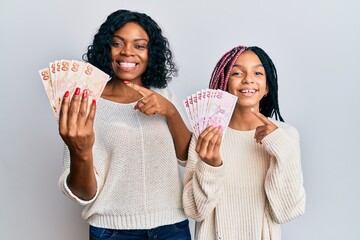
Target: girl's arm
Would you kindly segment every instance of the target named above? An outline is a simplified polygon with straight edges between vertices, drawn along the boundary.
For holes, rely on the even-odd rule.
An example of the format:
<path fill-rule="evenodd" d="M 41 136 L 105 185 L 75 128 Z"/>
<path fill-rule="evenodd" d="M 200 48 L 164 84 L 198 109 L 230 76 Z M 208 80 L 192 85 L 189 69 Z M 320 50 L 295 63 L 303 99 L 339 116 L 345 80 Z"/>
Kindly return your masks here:
<path fill-rule="evenodd" d="M 303 177 L 301 165 L 300 144 L 298 131 L 290 125 L 285 125 L 285 127 L 280 127 L 270 134 L 265 137 L 262 142 L 269 153 L 273 156 L 271 160 L 270 165 L 265 181 L 265 189 L 267 197 L 269 209 L 269 212 L 274 221 L 280 224 L 290 221 L 303 214 L 305 210 L 306 194 L 303 185 Z"/>
<path fill-rule="evenodd" d="M 218 203 L 223 191 L 224 173 L 225 169 L 220 159 L 220 166 L 218 166 L 219 162 L 214 157 L 212 162 L 211 158 L 201 160 L 199 156 L 204 156 L 203 153 L 197 154 L 201 152 L 201 148 L 205 148 L 207 144 L 200 147 L 201 143 L 193 135 L 189 149 L 189 158 L 186 166 L 184 178 L 183 205 L 186 214 L 196 221 L 201 221 L 208 217 L 215 208 Z M 221 134 L 219 134 L 212 139 L 220 145 L 221 139 Z M 220 142 L 214 138 L 220 139 Z"/>

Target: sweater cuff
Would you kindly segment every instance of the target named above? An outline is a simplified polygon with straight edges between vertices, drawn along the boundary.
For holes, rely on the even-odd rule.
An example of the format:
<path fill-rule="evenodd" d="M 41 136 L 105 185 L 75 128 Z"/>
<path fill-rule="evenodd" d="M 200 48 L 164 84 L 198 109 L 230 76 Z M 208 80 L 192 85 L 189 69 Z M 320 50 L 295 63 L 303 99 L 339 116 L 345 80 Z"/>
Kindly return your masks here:
<path fill-rule="evenodd" d="M 94 169 L 97 186 L 96 192 L 95 196 L 91 199 L 89 200 L 85 200 L 81 199 L 74 194 L 68 186 L 66 180 L 69 174 L 69 172 L 65 177 L 63 183 L 63 189 L 66 195 L 67 195 L 71 198 L 77 202 L 81 205 L 87 205 L 93 202 L 97 197 L 99 193 L 99 177 Z"/>
<path fill-rule="evenodd" d="M 266 145 L 267 146 L 271 144 L 280 140 L 281 140 L 282 136 L 284 133 L 282 128 L 279 127 L 272 132 L 266 136 L 262 139 L 262 143 Z"/>
<path fill-rule="evenodd" d="M 185 167 L 187 163 L 187 160 L 183 160 L 177 159 L 179 165 L 182 165 L 180 166 Z"/>
<path fill-rule="evenodd" d="M 280 156 L 290 156 L 294 154 L 294 149 L 296 148 L 297 142 L 293 137 L 288 134 L 285 130 L 279 127 L 271 133 L 265 137 L 263 138 L 262 143 L 269 153 L 276 157 L 279 162 L 281 160 Z"/>
<path fill-rule="evenodd" d="M 201 175 L 210 175 L 214 177 L 221 177 L 224 173 L 225 170 L 224 163 L 220 166 L 215 167 L 210 165 L 206 163 L 200 159 L 197 163 L 196 165 L 197 165 L 196 167 L 198 171 Z"/>

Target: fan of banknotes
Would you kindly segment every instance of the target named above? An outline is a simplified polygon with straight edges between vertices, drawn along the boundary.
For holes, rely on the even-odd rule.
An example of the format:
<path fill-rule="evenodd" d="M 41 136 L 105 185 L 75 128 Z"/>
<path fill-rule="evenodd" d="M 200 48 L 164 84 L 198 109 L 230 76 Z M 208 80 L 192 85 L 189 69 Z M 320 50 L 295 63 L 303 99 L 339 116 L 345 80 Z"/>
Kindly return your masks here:
<path fill-rule="evenodd" d="M 90 105 L 93 99 L 98 100 L 106 84 L 109 79 L 109 75 L 89 63 L 76 60 L 56 60 L 49 63 L 49 67 L 38 70 L 42 81 L 56 119 L 58 120 L 62 99 L 66 91 L 69 91 L 71 97 L 74 92 L 78 86 L 83 91 L 87 91 L 89 99 L 88 104 Z"/>
<path fill-rule="evenodd" d="M 187 115 L 192 126 L 194 135 L 197 137 L 201 134 L 201 132 L 211 125 L 221 129 L 222 133 L 224 134 L 226 130 L 233 112 L 235 105 L 237 101 L 237 97 L 227 92 L 221 90 L 209 89 L 203 89 L 198 91 L 190 96 L 186 97 L 183 101 Z"/>

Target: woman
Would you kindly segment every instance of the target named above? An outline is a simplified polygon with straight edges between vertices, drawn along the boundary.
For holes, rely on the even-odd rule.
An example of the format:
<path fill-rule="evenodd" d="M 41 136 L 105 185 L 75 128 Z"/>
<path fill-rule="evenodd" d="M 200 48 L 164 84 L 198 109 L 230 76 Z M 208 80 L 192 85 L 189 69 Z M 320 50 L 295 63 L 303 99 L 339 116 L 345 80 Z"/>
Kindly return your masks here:
<path fill-rule="evenodd" d="M 59 132 L 66 145 L 64 153 L 64 168 L 59 183 L 61 188 L 66 195 L 84 206 L 83 215 L 90 225 L 90 239 L 151 239 L 155 237 L 166 239 L 190 239 L 188 221 L 182 207 L 182 185 L 177 163 L 185 164 L 191 135 L 175 106 L 175 98 L 167 85 L 173 75 L 177 72 L 167 40 L 162 34 L 160 27 L 146 14 L 124 10 L 119 10 L 109 15 L 98 31 L 84 58 L 86 60 L 111 76 L 98 102 L 93 101 L 88 112 L 87 108 L 87 92 L 78 88 L 72 97 L 65 93 L 60 111 Z"/>
<path fill-rule="evenodd" d="M 303 214 L 306 200 L 301 167 L 299 137 L 297 130 L 289 124 L 284 123 L 279 110 L 277 75 L 275 67 L 268 55 L 260 47 L 250 47 L 238 46 L 226 53 L 217 63 L 210 80 L 210 88 L 224 90 L 238 97 L 236 105 L 227 130 L 224 137 L 219 129 L 210 126 L 201 133 L 198 139 L 192 138 L 190 145 L 184 180 L 185 186 L 183 197 L 184 208 L 187 215 L 196 221 L 195 239 L 203 240 L 212 239 L 232 239 L 255 240 L 268 239 L 277 240 L 281 239 L 280 224 L 287 222 Z M 270 119 L 274 115 L 276 120 Z"/>

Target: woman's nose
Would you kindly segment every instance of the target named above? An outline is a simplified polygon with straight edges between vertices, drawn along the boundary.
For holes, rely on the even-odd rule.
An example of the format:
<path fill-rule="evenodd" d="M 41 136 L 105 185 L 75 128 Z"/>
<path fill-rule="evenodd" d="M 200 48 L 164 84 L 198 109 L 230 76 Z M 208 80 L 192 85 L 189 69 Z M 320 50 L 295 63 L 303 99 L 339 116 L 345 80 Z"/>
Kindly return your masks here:
<path fill-rule="evenodd" d="M 125 56 L 132 56 L 133 54 L 133 52 L 130 46 L 128 45 L 124 45 L 124 47 L 122 48 L 120 53 Z"/>

